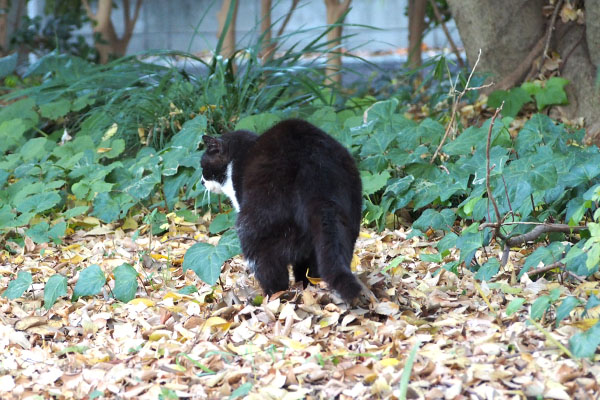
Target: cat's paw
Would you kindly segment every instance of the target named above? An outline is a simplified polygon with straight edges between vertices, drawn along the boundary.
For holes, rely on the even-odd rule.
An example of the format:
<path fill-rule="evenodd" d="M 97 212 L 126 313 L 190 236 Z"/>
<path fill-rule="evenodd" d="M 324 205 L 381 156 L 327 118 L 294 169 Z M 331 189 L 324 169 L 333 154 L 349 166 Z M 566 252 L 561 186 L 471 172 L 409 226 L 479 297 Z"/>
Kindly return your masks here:
<path fill-rule="evenodd" d="M 356 279 L 361 287 L 361 289 L 357 296 L 350 302 L 347 303 L 353 308 L 359 308 L 370 309 L 370 306 L 377 303 L 377 299 L 371 290 L 359 279 Z"/>

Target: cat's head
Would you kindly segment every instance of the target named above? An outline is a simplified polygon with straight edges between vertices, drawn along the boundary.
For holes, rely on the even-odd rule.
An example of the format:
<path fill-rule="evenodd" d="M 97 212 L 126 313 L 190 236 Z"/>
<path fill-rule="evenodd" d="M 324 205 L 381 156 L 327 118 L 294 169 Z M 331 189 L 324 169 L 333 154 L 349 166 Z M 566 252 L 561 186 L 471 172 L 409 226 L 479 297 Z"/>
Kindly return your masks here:
<path fill-rule="evenodd" d="M 209 191 L 220 194 L 223 193 L 223 186 L 225 185 L 227 178 L 227 170 L 231 160 L 229 155 L 228 148 L 223 139 L 204 135 L 203 140 L 206 146 L 206 149 L 201 159 L 202 175 L 202 183 Z"/>

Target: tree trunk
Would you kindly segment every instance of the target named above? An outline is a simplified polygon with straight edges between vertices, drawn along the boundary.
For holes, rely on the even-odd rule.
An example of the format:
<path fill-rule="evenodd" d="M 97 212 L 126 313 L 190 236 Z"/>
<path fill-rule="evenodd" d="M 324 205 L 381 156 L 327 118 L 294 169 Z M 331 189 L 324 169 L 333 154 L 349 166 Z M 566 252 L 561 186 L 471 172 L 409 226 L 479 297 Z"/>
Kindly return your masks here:
<path fill-rule="evenodd" d="M 327 62 L 328 66 L 326 70 L 326 74 L 327 80 L 339 85 L 342 77 L 340 73 L 342 63 L 340 50 L 342 33 L 342 26 L 340 25 L 330 30 L 327 35 L 329 43 L 328 47 L 330 48 L 331 52 Z M 325 0 L 326 10 L 326 16 L 327 24 L 330 25 L 344 22 L 339 20 L 348 9 L 350 4 L 350 0 Z"/>
<path fill-rule="evenodd" d="M 411 68 L 414 68 L 420 66 L 422 62 L 422 50 L 421 46 L 425 27 L 425 19 L 427 0 L 409 0 L 408 10 L 409 24 L 409 44 L 408 63 Z"/>
<path fill-rule="evenodd" d="M 100 40 L 95 42 L 95 46 L 99 54 L 100 62 L 104 64 L 109 61 L 111 55 L 124 56 L 138 18 L 143 0 L 136 0 L 136 5 L 133 16 L 130 15 L 130 4 L 129 0 L 123 0 L 123 18 L 125 27 L 123 36 L 119 38 L 116 33 L 111 17 L 111 13 L 113 4 L 113 0 L 98 0 L 98 7 L 96 13 L 93 12 L 89 4 L 88 0 L 81 0 L 86 10 L 87 15 L 94 24 L 93 29 L 94 33 L 99 34 Z"/>
<path fill-rule="evenodd" d="M 220 40 L 223 34 L 223 30 L 227 28 L 220 52 L 220 54 L 225 58 L 229 58 L 234 54 L 236 45 L 235 29 L 237 16 L 238 6 L 239 0 L 223 0 L 222 6 L 217 15 L 218 23 L 218 29 L 217 36 Z M 233 14 L 229 26 L 226 26 L 227 18 L 229 11 L 233 4 Z"/>
<path fill-rule="evenodd" d="M 265 60 L 271 57 L 272 53 L 274 50 L 274 44 L 272 41 L 272 21 L 271 16 L 272 4 L 272 0 L 261 0 L 261 26 L 262 44 L 261 57 Z"/>
<path fill-rule="evenodd" d="M 473 65 L 479 49 L 483 49 L 478 72 L 492 74 L 491 80 L 500 84 L 494 86 L 489 90 L 504 89 L 518 85 L 525 79 L 531 70 L 538 70 L 534 62 L 543 56 L 549 21 L 542 15 L 542 7 L 546 4 L 546 0 L 505 0 L 500 7 L 496 2 L 474 0 L 447 0 L 465 48 L 469 62 Z M 579 25 L 574 21 L 563 23 L 559 17 L 555 23 L 555 29 L 551 34 L 550 49 L 557 52 L 561 57 L 560 74 L 571 82 L 565 88 L 569 102 L 566 106 L 555 107 L 551 109 L 551 116 L 560 116 L 570 119 L 584 117 L 588 143 L 600 144 L 600 95 L 595 85 L 600 58 L 600 2 L 593 0 L 585 0 L 585 25 Z"/>
<path fill-rule="evenodd" d="M 8 19 L 9 7 L 8 0 L 0 0 L 0 56 L 6 55 L 7 47 L 7 33 Z"/>

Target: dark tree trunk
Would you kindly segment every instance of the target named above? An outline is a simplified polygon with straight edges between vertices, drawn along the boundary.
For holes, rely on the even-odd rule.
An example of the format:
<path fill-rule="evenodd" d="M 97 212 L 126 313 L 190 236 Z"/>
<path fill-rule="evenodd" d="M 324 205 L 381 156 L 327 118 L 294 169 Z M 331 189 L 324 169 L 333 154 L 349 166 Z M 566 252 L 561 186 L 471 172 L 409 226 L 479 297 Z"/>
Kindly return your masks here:
<path fill-rule="evenodd" d="M 421 47 L 422 43 L 423 35 L 425 28 L 425 19 L 427 0 L 409 0 L 408 10 L 409 24 L 409 44 L 408 65 L 413 68 L 420 66 L 422 62 L 422 51 Z"/>
<path fill-rule="evenodd" d="M 490 90 L 505 89 L 520 84 L 532 71 L 536 72 L 544 52 L 550 19 L 543 16 L 542 7 L 548 4 L 546 0 L 504 0 L 500 6 L 499 2 L 475 0 L 447 0 L 459 31 L 470 65 L 476 60 L 479 49 L 483 51 L 477 72 L 490 74 L 490 80 L 496 83 Z M 558 17 L 549 44 L 549 52 L 554 51 L 560 55 L 561 63 L 559 70 L 561 75 L 571 81 L 566 87 L 569 105 L 552 108 L 551 115 L 573 119 L 584 116 L 588 142 L 600 144 L 600 96 L 595 84 L 597 73 L 597 67 L 600 62 L 600 3 L 596 0 L 585 0 L 585 25 L 580 25 L 573 21 L 564 23 Z"/>

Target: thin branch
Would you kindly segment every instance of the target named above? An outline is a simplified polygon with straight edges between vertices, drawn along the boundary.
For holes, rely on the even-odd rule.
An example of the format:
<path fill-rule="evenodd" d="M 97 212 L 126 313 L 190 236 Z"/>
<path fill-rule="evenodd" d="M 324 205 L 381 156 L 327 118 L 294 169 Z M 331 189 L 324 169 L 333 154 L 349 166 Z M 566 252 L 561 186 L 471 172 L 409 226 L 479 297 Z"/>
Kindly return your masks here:
<path fill-rule="evenodd" d="M 510 247 L 518 246 L 534 240 L 543 234 L 551 232 L 570 233 L 574 231 L 579 231 L 588 229 L 589 228 L 580 226 L 576 227 L 573 227 L 566 224 L 545 224 L 537 226 L 529 232 L 515 237 L 508 238 L 506 241 L 506 245 Z"/>
<path fill-rule="evenodd" d="M 299 0 L 293 0 L 290 9 L 287 14 L 280 27 L 277 34 L 278 37 L 282 35 L 290 19 L 292 14 L 295 10 L 299 2 Z"/>
<path fill-rule="evenodd" d="M 442 28 L 444 32 L 450 46 L 453 52 L 456 56 L 458 65 L 461 69 L 465 69 L 465 64 L 455 43 L 451 36 L 445 23 L 442 17 L 438 7 L 435 0 L 430 0 L 430 3 L 433 9 L 436 19 Z"/>
<path fill-rule="evenodd" d="M 472 77 L 475 71 L 480 60 L 481 53 L 481 49 L 480 49 L 475 63 L 470 73 L 463 91 L 459 92 L 458 97 L 456 97 L 455 84 L 452 90 L 454 98 L 451 113 L 451 118 L 448 124 L 444 135 L 442 139 L 430 161 L 430 164 L 433 164 L 435 160 L 438 156 L 454 125 L 459 104 L 462 98 L 467 91 Z"/>
<path fill-rule="evenodd" d="M 512 217 L 514 223 L 514 211 L 513 211 L 508 192 L 506 182 L 504 176 L 505 175 L 501 175 L 505 191 L 505 193 L 507 201 L 509 207 L 509 211 Z"/>
<path fill-rule="evenodd" d="M 562 269 L 564 268 L 564 264 L 562 262 L 558 261 L 553 263 L 552 263 L 536 269 L 529 271 L 525 272 L 531 277 L 536 276 L 552 270 L 557 268 Z"/>
<path fill-rule="evenodd" d="M 550 42 L 555 25 L 556 20 L 558 13 L 562 6 L 564 0 L 559 0 L 554 9 L 551 20 L 546 33 L 546 40 L 543 52 L 543 59 L 544 59 L 548 58 L 548 54 L 547 54 L 549 47 Z M 541 70 L 541 65 L 540 68 Z"/>
<path fill-rule="evenodd" d="M 496 202 L 494 198 L 491 190 L 490 181 L 490 174 L 491 170 L 490 163 L 490 155 L 491 139 L 494 123 L 498 115 L 503 108 L 504 102 L 496 109 L 490 123 L 487 137 L 486 152 L 486 188 L 489 200 L 492 204 L 496 216 L 496 220 L 495 231 L 496 236 L 501 236 L 500 228 L 502 219 Z"/>

